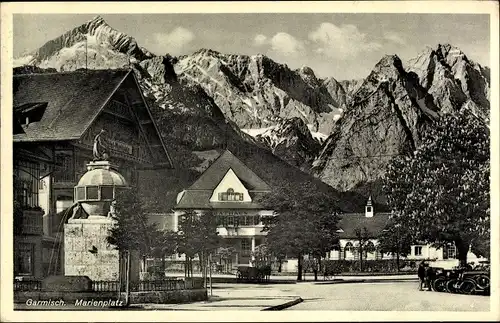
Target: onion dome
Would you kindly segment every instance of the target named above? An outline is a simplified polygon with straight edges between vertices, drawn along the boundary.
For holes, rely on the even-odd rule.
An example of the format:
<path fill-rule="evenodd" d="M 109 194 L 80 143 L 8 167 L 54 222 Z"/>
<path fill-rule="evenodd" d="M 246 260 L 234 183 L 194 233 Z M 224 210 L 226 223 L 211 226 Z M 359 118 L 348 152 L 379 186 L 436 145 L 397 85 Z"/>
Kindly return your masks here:
<path fill-rule="evenodd" d="M 98 161 L 89 163 L 87 168 L 88 170 L 81 178 L 75 188 L 75 202 L 87 201 L 85 202 L 94 201 L 112 201 L 115 197 L 117 188 L 126 188 L 128 185 L 125 179 L 122 175 L 112 168 L 108 161 Z"/>
<path fill-rule="evenodd" d="M 107 186 L 128 186 L 123 176 L 119 173 L 114 170 L 110 169 L 106 169 L 98 168 L 99 169 L 94 169 L 84 174 L 79 181 L 77 186 L 90 186 L 94 185 Z"/>

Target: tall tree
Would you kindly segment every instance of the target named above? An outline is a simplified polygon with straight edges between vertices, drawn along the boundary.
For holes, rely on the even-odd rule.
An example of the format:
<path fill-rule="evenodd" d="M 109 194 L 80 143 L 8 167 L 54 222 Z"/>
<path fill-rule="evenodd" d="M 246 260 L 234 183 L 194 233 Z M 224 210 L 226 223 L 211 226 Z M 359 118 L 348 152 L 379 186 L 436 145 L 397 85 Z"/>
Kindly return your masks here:
<path fill-rule="evenodd" d="M 490 138 L 488 127 L 466 110 L 453 115 L 444 115 L 422 136 L 421 143 L 412 156 L 395 158 L 389 166 L 384 181 L 384 189 L 388 196 L 388 201 L 394 212 L 395 221 L 401 224 L 402 232 L 411 232 L 417 241 L 434 244 L 455 243 L 460 264 L 464 266 L 467 262 L 467 254 L 471 244 L 479 244 L 481 240 L 489 240 L 489 219 L 490 215 L 489 194 L 490 185 L 489 154 Z"/>
<path fill-rule="evenodd" d="M 335 200 L 325 193 L 317 191 L 312 182 L 304 182 L 301 187 L 294 187 L 283 181 L 281 186 L 273 187 L 273 191 L 263 197 L 259 201 L 265 208 L 273 210 L 276 216 L 273 221 L 267 222 L 265 230 L 268 230 L 267 243 L 270 252 L 275 255 L 285 254 L 289 257 L 298 258 L 298 267 L 297 280 L 302 281 L 303 263 L 303 256 L 310 254 L 320 258 L 333 248 L 338 240 L 336 231 L 338 219 L 339 209 Z"/>
<path fill-rule="evenodd" d="M 152 247 L 150 251 L 150 256 L 156 259 L 161 259 L 161 277 L 164 278 L 166 269 L 166 257 L 167 257 L 176 253 L 177 249 L 176 240 L 177 242 L 177 235 L 174 231 L 169 231 L 157 230 L 152 233 L 151 239 L 153 242 Z"/>
<path fill-rule="evenodd" d="M 192 260 L 197 254 L 204 279 L 206 275 L 205 264 L 206 264 L 210 253 L 214 253 L 221 243 L 217 230 L 216 216 L 210 211 L 206 211 L 199 213 L 192 211 L 187 211 L 179 218 L 179 229 L 177 239 L 177 252 L 186 256 L 186 277 L 192 277 Z"/>
<path fill-rule="evenodd" d="M 126 254 L 127 276 L 125 279 L 126 299 L 126 305 L 129 306 L 129 285 L 130 283 L 128 275 L 130 271 L 131 252 L 138 252 L 145 263 L 146 256 L 150 254 L 153 247 L 154 241 L 150 238 L 155 236 L 158 231 L 155 224 L 148 223 L 147 215 L 139 198 L 135 189 L 123 189 L 117 191 L 113 217 L 115 221 L 114 225 L 110 228 L 108 233 L 107 242 L 119 250 L 121 262 Z M 122 281 L 122 274 L 119 279 Z"/>
<path fill-rule="evenodd" d="M 400 256 L 407 256 L 410 252 L 411 245 L 414 240 L 411 235 L 412 231 L 401 230 L 401 224 L 396 223 L 395 219 L 391 219 L 386 225 L 378 239 L 378 247 L 380 252 L 390 254 L 396 257 L 396 265 L 398 272 L 400 267 Z"/>
<path fill-rule="evenodd" d="M 114 226 L 109 231 L 107 241 L 121 251 L 138 251 L 142 254 L 148 254 L 148 250 L 152 247 L 151 237 L 157 230 L 156 226 L 148 222 L 147 215 L 139 198 L 134 189 L 123 189 L 118 191 L 117 190 L 115 211 L 113 216 L 116 221 Z"/>
<path fill-rule="evenodd" d="M 367 228 L 365 227 L 359 227 L 354 230 L 357 243 L 357 248 L 360 265 L 360 271 L 362 272 L 364 268 L 363 265 L 363 257 L 368 254 L 366 253 L 374 252 L 375 250 L 373 243 L 371 241 L 371 237 Z"/>

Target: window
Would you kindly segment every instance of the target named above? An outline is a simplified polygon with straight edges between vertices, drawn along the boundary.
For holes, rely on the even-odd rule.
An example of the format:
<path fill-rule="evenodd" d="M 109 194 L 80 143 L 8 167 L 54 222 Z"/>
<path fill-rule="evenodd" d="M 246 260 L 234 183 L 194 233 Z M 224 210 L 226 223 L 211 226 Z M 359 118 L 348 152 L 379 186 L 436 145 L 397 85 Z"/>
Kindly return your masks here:
<path fill-rule="evenodd" d="M 98 186 L 88 186 L 86 187 L 87 193 L 86 199 L 89 200 L 97 200 L 99 199 L 98 192 Z"/>
<path fill-rule="evenodd" d="M 344 248 L 344 259 L 346 259 L 352 257 L 354 249 L 353 244 L 350 242 L 348 242 Z"/>
<path fill-rule="evenodd" d="M 417 256 L 422 256 L 422 246 L 414 246 L 414 255 Z"/>
<path fill-rule="evenodd" d="M 101 200 L 112 200 L 113 198 L 113 187 L 111 186 L 102 186 L 101 189 Z"/>
<path fill-rule="evenodd" d="M 375 246 L 372 241 L 368 241 L 364 247 L 363 253 L 364 251 L 364 257 L 366 258 L 368 254 L 369 253 L 373 253 L 375 250 Z"/>
<path fill-rule="evenodd" d="M 230 188 L 225 192 L 223 192 L 219 193 L 219 200 L 222 201 L 243 201 L 243 193 L 236 193 L 235 194 L 234 189 Z"/>
<path fill-rule="evenodd" d="M 38 198 L 39 194 L 40 174 L 40 164 L 35 162 L 25 161 L 17 161 L 14 167 L 13 173 L 14 179 L 14 198 L 24 207 L 33 207 L 38 206 L 39 199 Z"/>
<path fill-rule="evenodd" d="M 251 248 L 250 241 L 248 239 L 244 239 L 242 240 L 241 241 L 241 250 L 243 255 L 249 255 L 251 252 Z"/>
<path fill-rule="evenodd" d="M 16 254 L 15 272 L 16 275 L 33 275 L 34 271 L 34 245 L 32 244 L 21 243 L 18 249 Z"/>
<path fill-rule="evenodd" d="M 367 206 L 366 208 L 366 212 L 372 212 L 372 207 L 371 206 Z"/>
<path fill-rule="evenodd" d="M 239 224 L 243 226 L 252 226 L 257 225 L 260 223 L 260 219 L 259 215 L 241 215 L 237 218 L 239 219 Z"/>
<path fill-rule="evenodd" d="M 76 187 L 76 200 L 78 201 L 85 200 L 85 187 Z"/>
<path fill-rule="evenodd" d="M 33 122 L 37 122 L 41 120 L 44 114 L 48 104 L 47 102 L 31 102 L 33 103 L 28 103 L 21 105 L 23 106 L 18 106 L 14 107 L 14 117 L 17 118 L 22 125 L 27 125 Z"/>
<path fill-rule="evenodd" d="M 456 257 L 456 248 L 454 244 L 449 244 L 446 246 L 445 253 L 445 259 L 455 259 Z"/>
<path fill-rule="evenodd" d="M 55 156 L 57 165 L 54 174 L 54 181 L 59 182 L 73 182 L 75 179 L 75 175 L 74 162 L 73 155 L 71 151 L 57 151 Z"/>

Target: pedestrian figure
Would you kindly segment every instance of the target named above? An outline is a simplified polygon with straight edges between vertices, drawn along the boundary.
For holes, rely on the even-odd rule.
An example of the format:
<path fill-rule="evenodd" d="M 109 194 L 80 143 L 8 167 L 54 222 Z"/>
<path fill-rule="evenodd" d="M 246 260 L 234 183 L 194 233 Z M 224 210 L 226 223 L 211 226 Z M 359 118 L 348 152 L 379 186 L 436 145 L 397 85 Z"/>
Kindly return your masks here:
<path fill-rule="evenodd" d="M 433 274 L 434 274 L 432 266 L 431 268 L 427 262 L 425 265 L 425 284 L 428 291 L 431 291 L 431 281 L 433 278 Z"/>
<path fill-rule="evenodd" d="M 425 283 L 425 273 L 426 275 L 425 261 L 422 261 L 419 265 L 418 269 L 419 287 L 419 291 L 422 291 Z"/>

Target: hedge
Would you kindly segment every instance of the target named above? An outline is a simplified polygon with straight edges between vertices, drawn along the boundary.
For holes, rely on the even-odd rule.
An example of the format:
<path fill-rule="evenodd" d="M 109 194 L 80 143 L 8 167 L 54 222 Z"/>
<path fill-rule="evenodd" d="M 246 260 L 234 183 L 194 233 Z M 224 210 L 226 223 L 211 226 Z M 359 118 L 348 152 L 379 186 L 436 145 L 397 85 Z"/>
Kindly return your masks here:
<path fill-rule="evenodd" d="M 360 260 L 324 260 L 322 263 L 321 273 L 333 274 L 334 273 L 341 273 L 360 272 Z M 363 260 L 363 272 L 381 272 L 385 273 L 398 272 L 396 260 L 392 259 L 382 259 L 378 260 Z M 399 260 L 399 271 L 415 271 L 418 265 L 416 260 Z"/>

